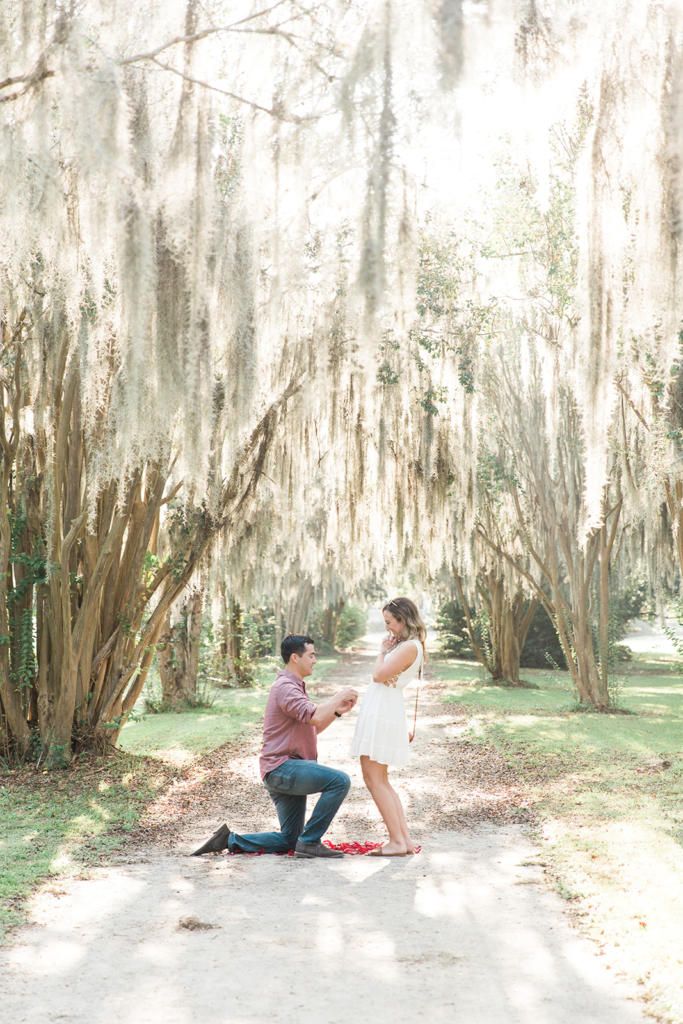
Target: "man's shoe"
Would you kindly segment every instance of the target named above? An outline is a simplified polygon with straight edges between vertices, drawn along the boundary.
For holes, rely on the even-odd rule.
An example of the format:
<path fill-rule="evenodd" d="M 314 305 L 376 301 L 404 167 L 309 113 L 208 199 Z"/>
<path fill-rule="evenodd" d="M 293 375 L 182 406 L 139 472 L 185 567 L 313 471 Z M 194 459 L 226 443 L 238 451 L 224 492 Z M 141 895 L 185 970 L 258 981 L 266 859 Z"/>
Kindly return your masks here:
<path fill-rule="evenodd" d="M 231 834 L 227 824 L 223 824 L 219 828 L 206 842 L 190 855 L 197 856 L 209 853 L 218 853 L 228 848 L 229 835 Z"/>
<path fill-rule="evenodd" d="M 320 842 L 314 843 L 307 843 L 298 841 L 295 848 L 295 857 L 302 858 L 340 858 L 345 855 L 340 851 L 331 849 Z"/>

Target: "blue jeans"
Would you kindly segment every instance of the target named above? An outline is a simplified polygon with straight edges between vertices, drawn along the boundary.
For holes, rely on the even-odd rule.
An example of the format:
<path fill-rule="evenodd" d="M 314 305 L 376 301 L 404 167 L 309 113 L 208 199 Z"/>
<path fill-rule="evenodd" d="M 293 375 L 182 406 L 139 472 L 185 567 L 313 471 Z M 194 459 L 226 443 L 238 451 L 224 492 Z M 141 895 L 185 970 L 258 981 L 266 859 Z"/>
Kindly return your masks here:
<path fill-rule="evenodd" d="M 247 852 L 284 853 L 294 848 L 298 842 L 313 844 L 319 842 L 327 830 L 348 792 L 351 781 L 346 773 L 321 765 L 316 761 L 289 759 L 266 775 L 264 783 L 276 807 L 281 831 L 241 835 L 230 833 L 228 848 L 230 852 Z M 307 795 L 321 793 L 310 818 L 305 825 Z"/>

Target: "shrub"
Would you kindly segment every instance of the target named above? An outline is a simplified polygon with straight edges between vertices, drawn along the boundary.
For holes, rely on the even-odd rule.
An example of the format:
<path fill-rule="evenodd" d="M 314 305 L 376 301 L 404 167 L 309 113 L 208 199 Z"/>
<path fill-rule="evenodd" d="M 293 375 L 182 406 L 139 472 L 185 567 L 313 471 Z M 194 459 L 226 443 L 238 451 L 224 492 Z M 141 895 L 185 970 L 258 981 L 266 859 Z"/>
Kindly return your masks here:
<path fill-rule="evenodd" d="M 366 632 L 367 624 L 367 614 L 359 607 L 352 604 L 347 604 L 342 611 L 338 620 L 335 638 L 335 646 L 339 649 L 348 649 L 352 643 Z"/>
<path fill-rule="evenodd" d="M 457 601 L 452 600 L 444 602 L 437 612 L 435 626 L 438 634 L 440 651 L 447 657 L 461 658 L 473 661 L 474 657 L 467 631 L 464 611 Z"/>
<path fill-rule="evenodd" d="M 542 668 L 546 669 L 551 666 L 566 670 L 567 664 L 555 629 L 544 607 L 539 604 L 528 632 L 521 655 L 520 662 L 521 667 L 530 668 Z"/>

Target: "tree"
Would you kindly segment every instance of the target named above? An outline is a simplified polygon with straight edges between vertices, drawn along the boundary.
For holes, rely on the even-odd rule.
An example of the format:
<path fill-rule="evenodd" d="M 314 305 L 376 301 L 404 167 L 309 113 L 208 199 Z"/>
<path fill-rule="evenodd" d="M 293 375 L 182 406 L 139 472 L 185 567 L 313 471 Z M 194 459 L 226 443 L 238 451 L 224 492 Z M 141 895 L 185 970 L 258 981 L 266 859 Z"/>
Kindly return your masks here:
<path fill-rule="evenodd" d="M 334 379 L 331 395 L 362 375 L 357 349 L 336 337 L 327 314 L 341 304 L 348 319 L 364 323 L 366 351 L 372 352 L 379 292 L 395 287 L 394 257 L 405 251 L 407 195 L 393 191 L 401 170 L 387 156 L 401 126 L 393 111 L 401 87 L 392 67 L 409 48 L 408 24 L 389 4 L 329 3 L 310 8 L 285 0 L 228 18 L 222 0 L 161 3 L 114 18 L 107 2 L 61 6 L 51 22 L 41 9 L 12 0 L 0 12 L 0 36 L 9 72 L 0 84 L 1 131 L 0 180 L 12 183 L 13 208 L 2 207 L 0 266 L 3 336 L 3 504 L 0 528 L 2 583 L 0 725 L 8 755 L 26 756 L 30 746 L 47 766 L 66 763 L 73 748 L 114 742 L 142 687 L 169 613 L 212 550 L 227 550 L 243 536 L 268 468 L 273 487 L 287 494 L 318 427 L 316 412 L 296 395 Z M 343 429 L 349 451 L 360 456 L 340 403 L 330 433 Z M 350 181 L 371 182 L 354 211 L 348 202 Z M 326 475 L 341 481 L 347 469 L 346 452 Z M 340 265 L 349 285 L 339 302 Z"/>
<path fill-rule="evenodd" d="M 200 653 L 200 641 L 202 626 L 203 592 L 200 586 L 184 593 L 180 602 L 168 612 L 159 640 L 157 656 L 162 692 L 162 706 L 166 709 L 178 709 L 196 704 Z"/>

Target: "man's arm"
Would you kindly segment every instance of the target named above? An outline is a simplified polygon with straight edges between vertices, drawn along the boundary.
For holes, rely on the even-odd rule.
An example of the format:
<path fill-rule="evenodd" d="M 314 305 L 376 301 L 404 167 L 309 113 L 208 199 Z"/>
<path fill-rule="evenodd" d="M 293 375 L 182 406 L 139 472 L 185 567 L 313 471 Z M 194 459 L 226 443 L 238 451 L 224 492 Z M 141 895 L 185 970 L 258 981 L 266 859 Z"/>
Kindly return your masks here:
<path fill-rule="evenodd" d="M 319 734 L 334 721 L 336 711 L 340 716 L 355 706 L 358 696 L 357 691 L 351 688 L 345 688 L 326 700 L 318 704 L 314 713 L 309 721 L 315 728 Z"/>

